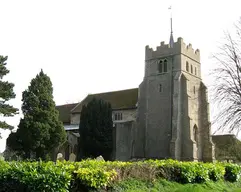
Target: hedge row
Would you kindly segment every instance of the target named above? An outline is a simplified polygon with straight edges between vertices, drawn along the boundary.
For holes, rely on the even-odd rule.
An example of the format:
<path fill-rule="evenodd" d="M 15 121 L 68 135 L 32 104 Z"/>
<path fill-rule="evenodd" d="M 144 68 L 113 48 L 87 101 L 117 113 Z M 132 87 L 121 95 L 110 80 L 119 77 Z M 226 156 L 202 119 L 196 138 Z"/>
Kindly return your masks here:
<path fill-rule="evenodd" d="M 210 181 L 210 180 L 215 181 L 224 180 L 232 182 L 238 181 L 241 173 L 241 168 L 238 164 L 224 163 L 211 163 L 189 162 L 181 162 L 173 160 L 151 160 L 135 162 L 110 162 L 91 160 L 86 160 L 79 162 L 56 162 L 10 162 L 0 161 L 0 190 L 5 192 L 10 191 L 35 191 L 33 192 L 41 191 L 58 192 L 73 191 L 86 191 L 90 189 L 106 189 L 112 186 L 117 182 L 130 178 L 134 178 L 151 181 L 161 178 L 171 181 L 175 181 L 181 183 L 200 183 Z"/>

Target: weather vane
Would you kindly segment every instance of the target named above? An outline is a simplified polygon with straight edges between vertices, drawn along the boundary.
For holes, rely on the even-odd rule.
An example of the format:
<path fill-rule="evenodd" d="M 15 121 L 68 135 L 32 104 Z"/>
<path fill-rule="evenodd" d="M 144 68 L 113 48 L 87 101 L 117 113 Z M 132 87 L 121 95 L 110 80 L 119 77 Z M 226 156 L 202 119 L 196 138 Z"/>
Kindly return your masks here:
<path fill-rule="evenodd" d="M 170 22 L 171 26 L 171 33 L 173 33 L 172 24 L 172 7 L 171 5 L 168 9 L 170 10 L 170 21 L 171 23 Z"/>

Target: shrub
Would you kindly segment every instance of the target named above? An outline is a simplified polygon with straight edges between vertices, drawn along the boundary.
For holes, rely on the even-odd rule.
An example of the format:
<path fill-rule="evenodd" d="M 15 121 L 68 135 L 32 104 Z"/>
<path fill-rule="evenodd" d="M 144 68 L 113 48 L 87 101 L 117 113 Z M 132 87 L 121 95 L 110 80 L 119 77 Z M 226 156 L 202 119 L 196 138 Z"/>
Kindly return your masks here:
<path fill-rule="evenodd" d="M 241 167 L 239 165 L 235 164 L 229 164 L 229 163 L 225 165 L 225 174 L 224 176 L 225 180 L 232 182 L 238 181 L 240 177 L 241 171 Z"/>
<path fill-rule="evenodd" d="M 0 192 L 16 191 L 20 192 L 27 191 L 58 191 L 62 192 L 69 191 L 81 191 L 84 189 L 105 189 L 120 181 L 131 179 L 135 179 L 145 181 L 152 182 L 160 178 L 181 183 L 203 183 L 203 182 L 224 180 L 231 182 L 239 181 L 241 172 L 241 168 L 238 164 L 224 163 L 181 162 L 174 160 L 150 160 L 137 162 L 99 161 L 89 159 L 79 162 L 65 162 L 67 161 L 53 163 L 53 162 L 13 162 L 0 161 Z"/>
<path fill-rule="evenodd" d="M 80 179 L 80 182 L 85 185 L 92 188 L 98 189 L 103 187 L 105 188 L 113 181 L 117 174 L 115 170 L 110 171 L 106 171 L 102 169 L 96 168 L 98 169 L 88 168 L 81 168 L 78 170 L 74 172 L 77 173 L 77 178 Z"/>
<path fill-rule="evenodd" d="M 63 192 L 68 191 L 71 179 L 71 175 L 64 170 L 60 169 L 51 162 L 46 163 L 40 162 L 16 162 L 2 163 L 1 161 L 0 170 L 0 190 L 7 192 L 8 191 L 14 191 L 13 189 L 9 189 L 9 185 L 10 186 L 18 191 L 58 191 Z"/>

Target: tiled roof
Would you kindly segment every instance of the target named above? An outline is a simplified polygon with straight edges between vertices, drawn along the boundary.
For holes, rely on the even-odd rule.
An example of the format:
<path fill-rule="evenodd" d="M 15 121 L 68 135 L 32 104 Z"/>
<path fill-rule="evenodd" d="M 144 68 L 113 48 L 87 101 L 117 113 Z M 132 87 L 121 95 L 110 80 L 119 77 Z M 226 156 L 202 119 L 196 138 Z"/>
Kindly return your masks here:
<path fill-rule="evenodd" d="M 70 111 L 79 103 L 72 103 L 74 104 L 69 104 L 56 106 L 56 108 L 59 112 L 59 119 L 64 123 L 65 123 L 69 124 L 70 122 Z"/>
<path fill-rule="evenodd" d="M 108 92 L 95 94 L 91 94 L 89 95 L 82 101 L 71 110 L 71 113 L 80 113 L 82 109 L 82 107 L 92 100 L 95 97 L 103 100 L 110 103 L 112 107 L 113 110 L 120 109 L 125 109 L 136 108 L 136 106 L 138 99 L 138 88 L 134 88 L 132 89 L 122 90 L 118 91 Z"/>

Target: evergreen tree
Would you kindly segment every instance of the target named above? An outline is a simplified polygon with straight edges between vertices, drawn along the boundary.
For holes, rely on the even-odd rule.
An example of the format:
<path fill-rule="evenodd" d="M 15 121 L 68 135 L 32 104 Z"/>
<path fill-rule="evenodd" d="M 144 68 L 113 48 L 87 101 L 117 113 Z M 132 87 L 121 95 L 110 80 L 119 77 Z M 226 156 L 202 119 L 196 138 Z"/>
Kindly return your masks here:
<path fill-rule="evenodd" d="M 79 129 L 80 135 L 79 148 L 80 158 L 87 157 L 96 157 L 102 155 L 106 159 L 110 159 L 113 148 L 113 141 L 112 132 L 113 128 L 111 104 L 98 99 L 94 98 L 86 105 L 88 106 L 83 106 L 81 113 Z"/>
<path fill-rule="evenodd" d="M 53 90 L 51 81 L 49 77 L 42 71 L 32 80 L 28 89 L 23 92 L 22 97 L 22 110 L 24 117 L 20 120 L 19 127 L 16 133 L 12 133 L 9 138 L 7 144 L 11 149 L 16 150 L 23 151 L 25 155 L 25 158 L 30 158 L 30 154 L 34 154 L 36 158 L 46 159 L 46 156 L 50 154 L 53 150 L 66 141 L 66 134 L 62 123 L 59 119 L 59 115 L 54 102 L 53 97 Z"/>
<path fill-rule="evenodd" d="M 5 117 L 8 117 L 13 116 L 16 114 L 17 114 L 18 109 L 6 103 L 7 102 L 11 99 L 15 98 L 15 94 L 13 90 L 14 84 L 7 81 L 2 81 L 3 77 L 9 73 L 9 71 L 6 67 L 6 62 L 8 58 L 9 57 L 0 56 L 0 114 Z M 0 121 L 0 128 L 3 129 L 7 129 L 12 130 L 13 128 L 14 127 L 10 125 L 4 121 Z"/>

